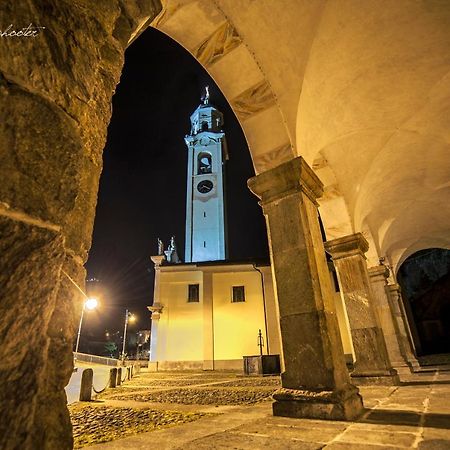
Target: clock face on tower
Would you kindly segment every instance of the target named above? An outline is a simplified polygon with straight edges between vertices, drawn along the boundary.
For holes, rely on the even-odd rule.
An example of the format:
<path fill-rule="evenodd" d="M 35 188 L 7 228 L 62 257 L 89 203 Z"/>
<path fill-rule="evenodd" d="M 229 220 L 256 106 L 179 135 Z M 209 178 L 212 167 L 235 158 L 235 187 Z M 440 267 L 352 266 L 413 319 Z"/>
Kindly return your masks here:
<path fill-rule="evenodd" d="M 211 191 L 214 185 L 213 184 L 210 180 L 201 180 L 197 185 L 197 189 L 199 193 L 205 194 Z"/>

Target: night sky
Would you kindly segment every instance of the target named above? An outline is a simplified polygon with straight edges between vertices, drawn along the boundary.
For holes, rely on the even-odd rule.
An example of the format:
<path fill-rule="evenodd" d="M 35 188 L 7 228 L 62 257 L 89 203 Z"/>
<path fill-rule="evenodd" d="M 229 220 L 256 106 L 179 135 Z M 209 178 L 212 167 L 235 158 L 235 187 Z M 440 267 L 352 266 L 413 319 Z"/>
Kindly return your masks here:
<path fill-rule="evenodd" d="M 210 86 L 210 103 L 223 112 L 230 159 L 226 166 L 226 179 L 229 249 L 229 259 L 268 258 L 267 240 L 263 216 L 256 199 L 247 188 L 246 182 L 254 173 L 249 151 L 242 131 L 229 105 L 211 78 L 187 51 L 159 31 L 149 28 L 127 50 L 123 73 L 113 100 L 113 113 L 104 154 L 104 166 L 101 179 L 92 246 L 87 264 L 88 278 L 98 278 L 100 283 L 89 283 L 91 291 L 96 285 L 101 301 L 101 309 L 86 314 L 83 324 L 85 334 L 101 337 L 106 329 L 113 331 L 122 329 L 126 307 L 139 317 L 131 331 L 150 328 L 149 312 L 145 307 L 153 303 L 153 266 L 149 256 L 157 254 L 157 237 L 161 238 L 167 247 L 170 236 L 175 235 L 179 256 L 184 258 L 187 151 L 183 137 L 190 132 L 189 117 L 199 104 L 206 85 Z"/>

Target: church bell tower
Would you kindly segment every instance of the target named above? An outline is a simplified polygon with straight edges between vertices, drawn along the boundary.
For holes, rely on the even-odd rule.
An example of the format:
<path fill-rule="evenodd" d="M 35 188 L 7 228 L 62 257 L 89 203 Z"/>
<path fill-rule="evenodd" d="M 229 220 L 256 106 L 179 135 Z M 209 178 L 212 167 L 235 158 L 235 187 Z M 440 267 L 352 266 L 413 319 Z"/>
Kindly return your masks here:
<path fill-rule="evenodd" d="M 209 90 L 206 86 L 206 93 L 201 103 L 191 116 L 191 133 L 185 137 L 188 153 L 187 183 L 186 224 L 186 235 L 185 262 L 217 261 L 226 259 L 227 255 L 226 240 L 226 225 L 224 195 L 224 164 L 228 157 L 225 136 L 222 130 L 223 116 L 221 112 L 209 104 Z"/>

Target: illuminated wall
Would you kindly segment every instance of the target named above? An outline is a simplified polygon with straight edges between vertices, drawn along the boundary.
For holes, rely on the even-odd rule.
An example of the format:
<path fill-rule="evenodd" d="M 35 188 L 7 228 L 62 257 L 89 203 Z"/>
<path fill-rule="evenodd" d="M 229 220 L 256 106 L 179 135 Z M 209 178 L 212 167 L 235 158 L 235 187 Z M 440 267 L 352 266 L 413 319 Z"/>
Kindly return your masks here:
<path fill-rule="evenodd" d="M 202 296 L 200 289 L 200 303 L 187 303 L 187 290 L 189 284 L 202 284 L 202 272 L 198 271 L 162 271 L 160 279 L 161 287 L 160 293 L 163 310 L 159 320 L 158 333 L 158 347 L 157 354 L 159 360 L 182 361 L 203 360 L 203 336 L 202 329 L 203 325 Z"/>
<path fill-rule="evenodd" d="M 245 355 L 259 355 L 259 348 L 257 344 L 258 331 L 260 328 L 266 342 L 264 312 L 264 307 L 262 299 L 262 287 L 259 273 L 252 269 L 253 271 L 224 273 L 214 273 L 213 278 L 214 312 L 214 350 L 215 360 L 241 359 Z M 231 302 L 233 286 L 245 286 L 245 302 Z"/>
<path fill-rule="evenodd" d="M 158 335 L 155 341 L 158 363 L 160 368 L 235 368 L 242 367 L 242 356 L 260 354 L 257 344 L 258 330 L 262 331 L 264 342 L 263 352 L 267 354 L 267 334 L 269 334 L 270 353 L 280 354 L 280 341 L 276 308 L 269 266 L 260 268 L 264 273 L 264 277 L 250 264 L 224 264 L 220 265 L 200 264 L 180 264 L 161 266 L 159 279 L 162 310 L 158 324 Z M 232 302 L 232 286 L 244 286 L 245 302 Z M 199 284 L 199 302 L 188 302 L 188 284 Z M 265 284 L 264 295 L 262 284 L 263 278 Z"/>

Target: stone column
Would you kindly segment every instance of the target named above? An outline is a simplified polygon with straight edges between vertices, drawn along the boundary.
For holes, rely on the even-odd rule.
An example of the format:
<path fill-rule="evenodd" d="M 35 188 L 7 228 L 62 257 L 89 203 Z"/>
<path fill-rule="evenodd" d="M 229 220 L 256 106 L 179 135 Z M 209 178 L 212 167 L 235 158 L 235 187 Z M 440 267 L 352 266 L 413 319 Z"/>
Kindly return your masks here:
<path fill-rule="evenodd" d="M 364 254 L 368 249 L 368 243 L 361 233 L 351 235 L 329 241 L 325 245 L 326 250 L 331 254 L 335 266 L 340 288 L 345 302 L 356 360 L 354 366 L 354 370 L 351 374 L 352 379 L 358 384 L 378 384 L 395 385 L 399 384 L 399 378 L 397 372 L 393 369 L 389 360 L 383 335 L 376 322 L 375 316 L 372 308 L 373 300 L 366 261 Z"/>
<path fill-rule="evenodd" d="M 69 278 L 83 290 L 85 272 L 83 268 L 91 242 L 102 156 L 111 110 L 111 99 L 120 76 L 126 45 L 142 24 L 156 15 L 160 8 L 156 1 L 112 0 L 107 5 L 94 2 L 87 9 L 78 2 L 57 2 L 42 0 L 37 3 L 3 0 L 0 10 L 0 23 L 3 29 L 14 19 L 16 31 L 32 21 L 36 37 L 0 38 L 0 235 L 0 417 L 0 446 L 1 450 L 18 449 L 73 449 L 72 431 L 64 388 L 71 376 L 73 365 L 72 346 L 84 299 Z"/>
<path fill-rule="evenodd" d="M 406 314 L 403 306 L 403 302 L 401 296 L 401 287 L 397 284 L 391 284 L 387 286 L 388 295 L 396 329 L 401 352 L 413 371 L 417 371 L 421 369 L 418 361 L 414 354 L 409 331 Z"/>
<path fill-rule="evenodd" d="M 411 371 L 409 366 L 401 351 L 399 341 L 399 336 L 396 330 L 388 296 L 387 287 L 387 279 L 389 276 L 389 269 L 383 265 L 379 265 L 368 269 L 374 301 L 373 303 L 375 315 L 379 326 L 383 333 L 389 358 L 393 367 L 401 375 L 409 375 Z"/>
<path fill-rule="evenodd" d="M 281 335 L 285 369 L 282 375 L 282 389 L 274 393 L 273 415 L 343 420 L 350 420 L 361 414 L 363 407 L 361 398 L 356 387 L 351 385 L 345 362 L 337 321 L 327 265 L 319 225 L 316 199 L 322 195 L 322 183 L 302 158 L 298 157 L 292 160 L 250 179 L 248 183 L 250 190 L 260 198 L 267 224 L 274 285 L 279 307 Z"/>

